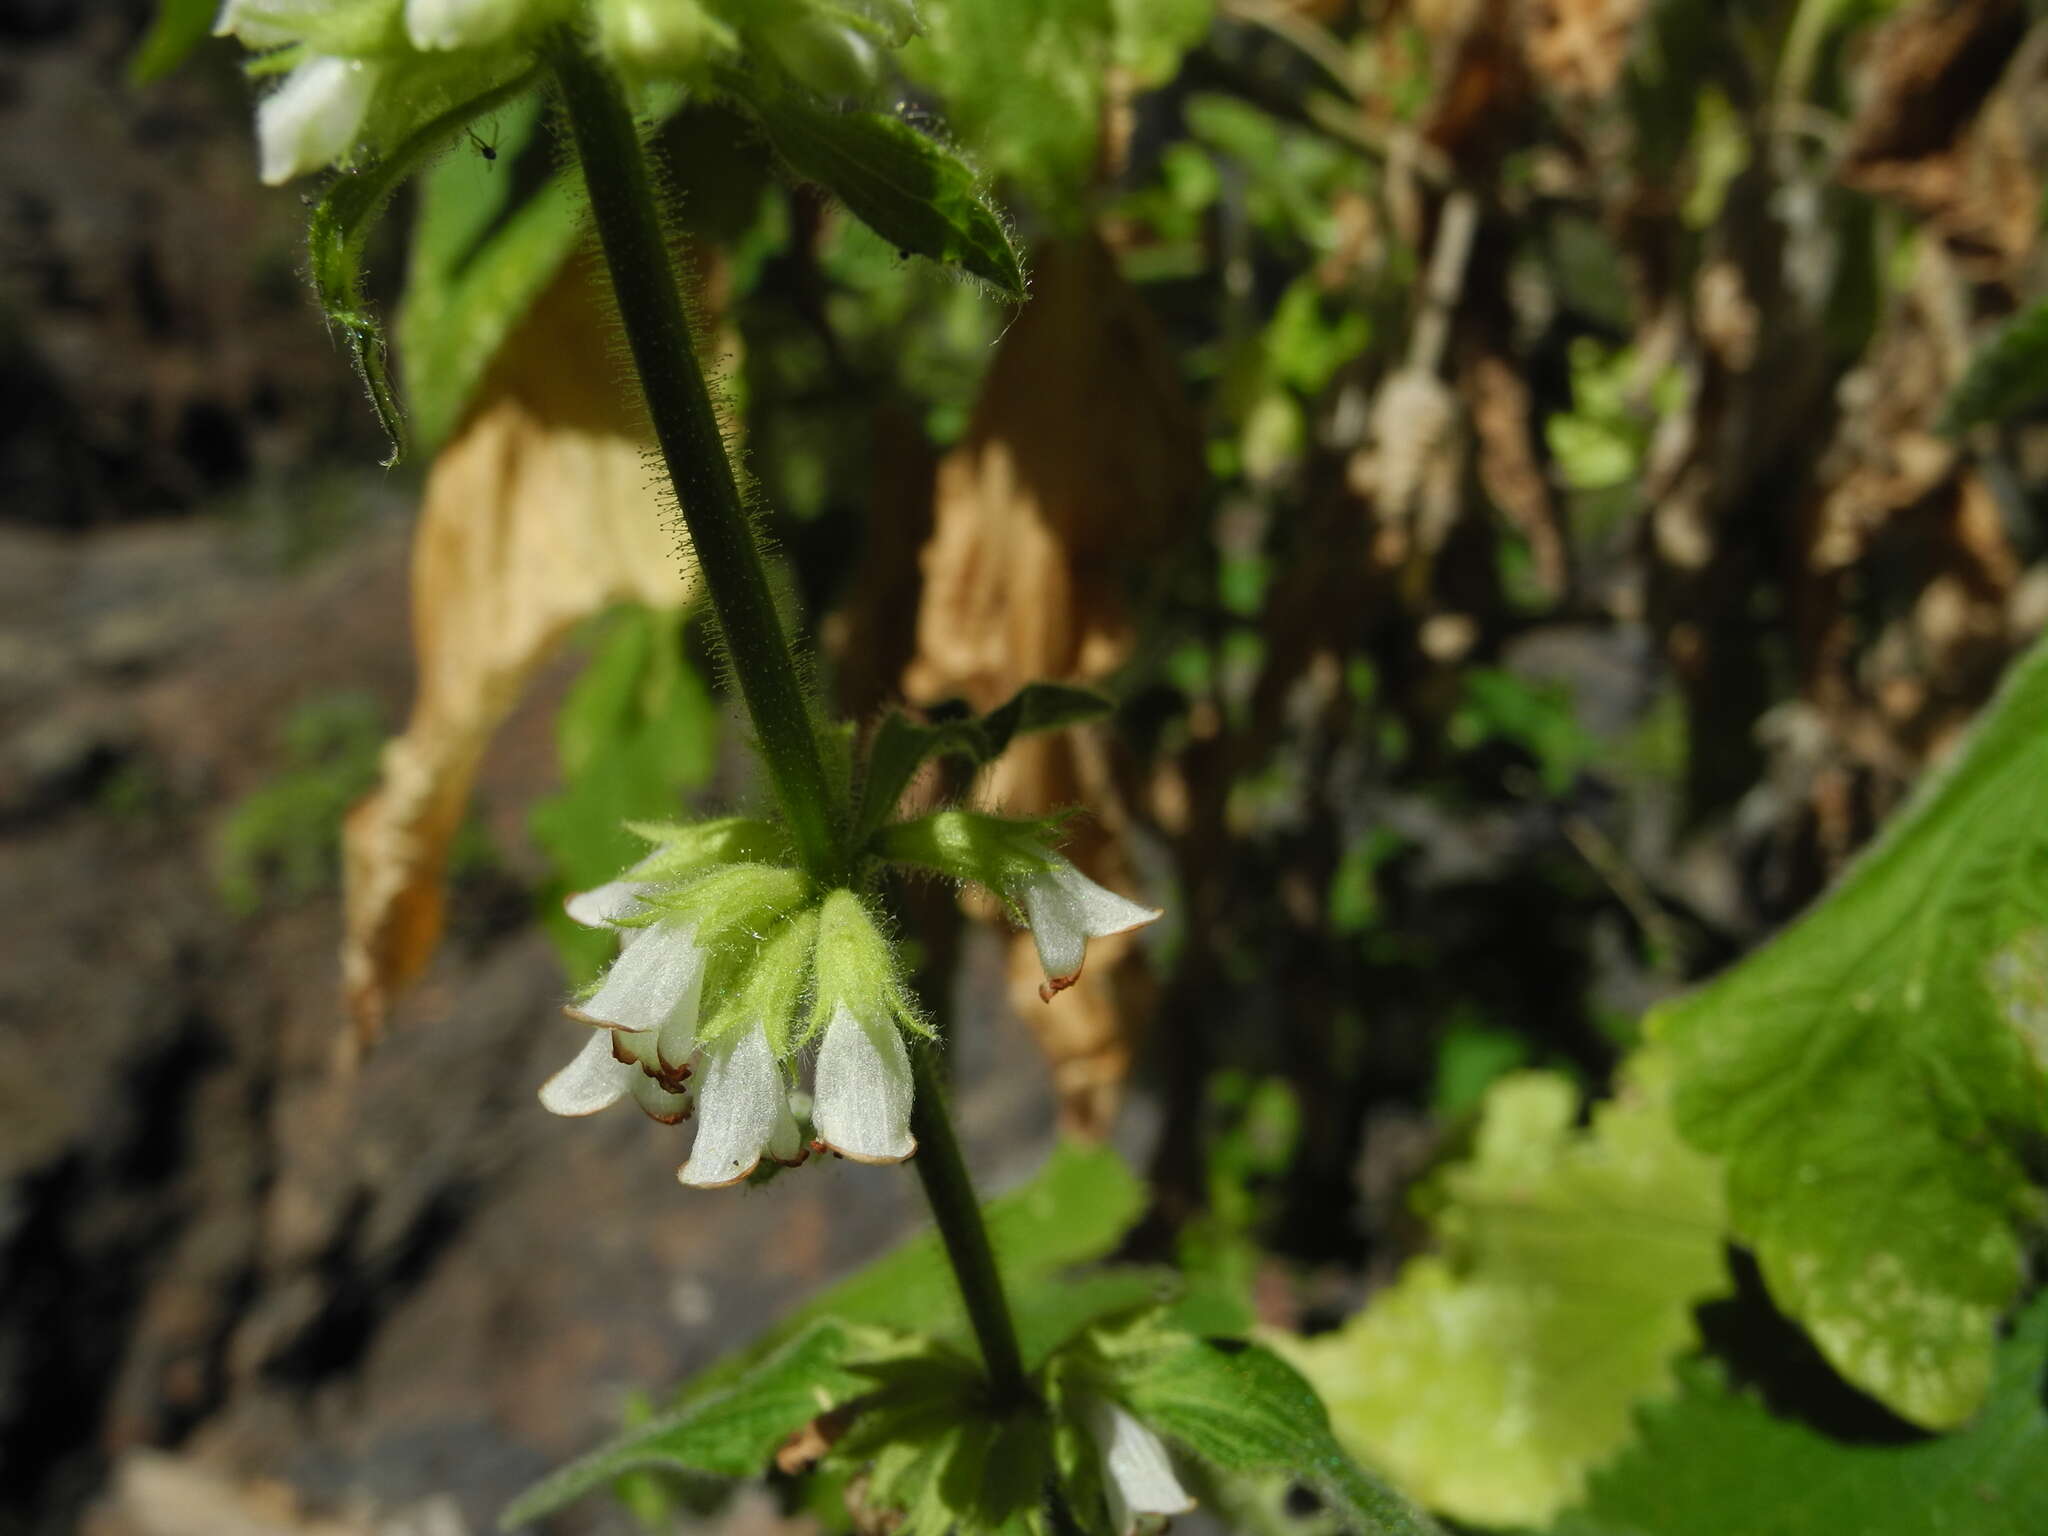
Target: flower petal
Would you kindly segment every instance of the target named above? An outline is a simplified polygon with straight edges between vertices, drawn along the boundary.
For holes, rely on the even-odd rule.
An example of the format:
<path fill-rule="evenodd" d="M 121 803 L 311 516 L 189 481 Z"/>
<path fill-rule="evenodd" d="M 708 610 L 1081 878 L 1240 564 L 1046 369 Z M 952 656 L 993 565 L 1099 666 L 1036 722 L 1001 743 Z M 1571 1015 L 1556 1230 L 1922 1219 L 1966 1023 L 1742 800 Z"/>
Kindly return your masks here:
<path fill-rule="evenodd" d="M 1040 994 L 1047 1000 L 1076 980 L 1083 966 L 1087 940 L 1125 932 L 1157 920 L 1163 912 L 1133 902 L 1092 881 L 1067 859 L 1054 856 L 1051 866 L 1025 884 L 1020 898 L 1048 979 Z"/>
<path fill-rule="evenodd" d="M 1115 1536 L 1130 1536 L 1140 1515 L 1175 1515 L 1193 1510 L 1196 1502 L 1178 1482 L 1165 1446 L 1158 1436 L 1122 1407 L 1099 1397 L 1088 1405 L 1089 1426 L 1102 1461 L 1105 1485 Z"/>
<path fill-rule="evenodd" d="M 707 1046 L 698 1092 L 701 1110 L 699 1128 L 689 1161 L 677 1171 L 680 1182 L 705 1188 L 725 1187 L 750 1176 L 764 1154 L 789 1162 L 800 1152 L 800 1133 L 789 1108 L 787 1087 L 762 1024 Z"/>
<path fill-rule="evenodd" d="M 863 1163 L 896 1163 L 911 1157 L 917 1145 L 908 1127 L 913 1095 L 911 1067 L 901 1034 L 891 1021 L 858 1019 L 842 1004 L 835 1007 L 817 1057 L 813 1117 L 820 1141 L 841 1155 Z"/>
<path fill-rule="evenodd" d="M 633 1079 L 645 1077 L 638 1067 L 615 1060 L 609 1033 L 593 1030 L 584 1046 L 574 1058 L 538 1089 L 541 1105 L 551 1113 L 563 1116 L 581 1116 L 595 1113 L 611 1105 L 628 1092 Z"/>
<path fill-rule="evenodd" d="M 573 893 L 564 900 L 564 911 L 572 920 L 586 927 L 597 928 L 611 927 L 640 911 L 640 896 L 655 887 L 650 883 L 619 879 L 581 892 Z M 640 929 L 623 929 L 622 936 L 629 939 L 638 936 Z"/>
<path fill-rule="evenodd" d="M 378 70 L 362 61 L 314 54 L 297 65 L 279 88 L 258 104 L 257 123 L 263 183 L 277 186 L 300 174 L 323 167 L 344 156 L 353 146 L 376 84 Z"/>
<path fill-rule="evenodd" d="M 674 1125 L 689 1117 L 692 1111 L 691 1099 L 686 1092 L 672 1092 L 663 1088 L 645 1073 L 635 1070 L 629 1085 L 633 1098 L 645 1114 L 663 1124 Z"/>
<path fill-rule="evenodd" d="M 1090 879 L 1069 861 L 1062 859 L 1055 862 L 1050 878 L 1070 898 L 1080 915 L 1085 933 L 1092 938 L 1107 937 L 1147 925 L 1163 916 L 1163 910 L 1146 907 L 1102 886 Z"/>
<path fill-rule="evenodd" d="M 569 1011 L 571 1016 L 600 1027 L 638 1031 L 660 1031 L 673 1023 L 693 1032 L 703 979 L 705 951 L 695 943 L 693 925 L 667 921 L 645 929 L 639 941 L 623 949 L 594 995 Z"/>

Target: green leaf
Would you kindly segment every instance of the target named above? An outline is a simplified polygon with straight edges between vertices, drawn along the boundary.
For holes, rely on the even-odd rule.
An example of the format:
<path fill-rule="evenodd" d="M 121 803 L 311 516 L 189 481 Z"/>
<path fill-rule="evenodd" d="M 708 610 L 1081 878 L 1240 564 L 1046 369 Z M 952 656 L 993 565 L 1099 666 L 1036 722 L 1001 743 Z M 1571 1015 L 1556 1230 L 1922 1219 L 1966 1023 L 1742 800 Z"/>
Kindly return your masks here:
<path fill-rule="evenodd" d="M 127 72 L 130 85 L 148 85 L 171 74 L 208 35 L 220 7 L 216 0 L 160 0 L 152 24 L 128 62 Z"/>
<path fill-rule="evenodd" d="M 2048 396 L 2048 300 L 2010 319 L 1972 358 L 1962 378 L 1956 385 L 1943 411 L 1942 431 L 1959 433 L 1981 423 L 2002 421 Z"/>
<path fill-rule="evenodd" d="M 868 1379 L 849 1368 L 849 1362 L 883 1345 L 872 1332 L 856 1330 L 834 1319 L 815 1321 L 730 1383 L 723 1391 L 694 1399 L 690 1405 L 653 1419 L 562 1468 L 518 1496 L 501 1515 L 500 1529 L 510 1529 L 540 1518 L 628 1472 L 646 1467 L 734 1478 L 760 1474 L 781 1442 L 815 1418 L 868 1390 Z"/>
<path fill-rule="evenodd" d="M 918 768 L 933 756 L 961 756 L 979 768 L 995 761 L 1016 736 L 1068 728 L 1100 718 L 1115 709 L 1112 701 L 1092 689 L 1034 681 L 987 715 L 923 724 L 896 712 L 884 717 L 870 748 L 853 842 L 862 847 L 886 821 Z"/>
<path fill-rule="evenodd" d="M 1043 211 L 1060 223 L 1079 216 L 1082 194 L 1095 174 L 1103 84 L 1114 66 L 1140 87 L 1158 84 L 1173 74 L 1182 53 L 1205 35 L 1213 6 L 1206 0 L 952 0 L 923 10 L 924 31 L 903 50 L 905 68 L 943 95 L 950 126 L 994 173 L 1014 177 L 1047 205 Z"/>
<path fill-rule="evenodd" d="M 429 449 L 451 436 L 482 377 L 506 339 L 581 240 L 582 223 L 572 177 L 558 172 L 521 201 L 514 162 L 532 140 L 541 111 L 537 97 L 510 101 L 491 124 L 495 161 L 468 152 L 447 156 L 422 178 L 418 216 L 413 230 L 407 287 L 399 318 L 404 378 L 416 436 Z"/>
<path fill-rule="evenodd" d="M 1184 1337 L 1180 1346 L 1141 1356 L 1128 1372 L 1118 1371 L 1117 1394 L 1137 1417 L 1218 1469 L 1238 1475 L 1285 1472 L 1313 1485 L 1365 1536 L 1420 1536 L 1437 1528 L 1351 1461 L 1333 1435 L 1327 1413 L 1312 1386 L 1292 1366 L 1265 1347 L 1241 1341 Z"/>
<path fill-rule="evenodd" d="M 879 1386 L 832 1454 L 837 1465 L 865 1469 L 867 1484 L 861 1503 L 870 1510 L 902 1513 L 901 1536 L 940 1536 L 1032 1528 L 1052 1461 L 1050 1424 L 1031 1405 L 1007 1418 L 994 1417 L 987 1400 L 987 1381 L 976 1359 L 942 1347 L 929 1347 L 862 1371 Z"/>
<path fill-rule="evenodd" d="M 1021 256 L 978 175 L 951 150 L 894 116 L 868 112 L 837 112 L 818 105 L 797 92 L 772 89 L 753 76 L 727 71 L 720 80 L 755 113 L 773 148 L 799 179 L 816 183 L 840 199 L 854 216 L 899 250 L 956 266 L 991 285 L 1003 298 L 1022 302 L 1027 292 Z"/>
<path fill-rule="evenodd" d="M 1343 1443 L 1423 1502 L 1461 1520 L 1488 1525 L 1542 1521 L 1577 1497 L 1586 1473 L 1629 1443 L 1635 1404 L 1673 1389 L 1670 1361 L 1695 1341 L 1694 1305 L 1725 1288 L 1719 1170 L 1682 1141 L 1671 1123 L 1662 1062 L 1641 1055 L 1614 1100 L 1597 1107 L 1589 1130 L 1574 1129 L 1578 1092 L 1558 1073 L 1518 1073 L 1498 1081 L 1487 1094 L 1473 1158 L 1442 1176 L 1446 1202 L 1437 1224 L 1444 1251 L 1411 1261 L 1397 1282 L 1336 1333 L 1293 1345 L 1288 1351 L 1324 1395 Z"/>
<path fill-rule="evenodd" d="M 427 119 L 382 157 L 357 172 L 336 176 L 314 208 L 309 225 L 310 269 L 316 293 L 329 324 L 339 329 L 392 446 L 387 468 L 404 457 L 406 442 L 404 418 L 389 377 L 382 326 L 366 304 L 361 287 L 361 266 L 364 244 L 395 190 L 478 115 L 515 97 L 530 84 L 530 73 L 504 81 Z"/>
<path fill-rule="evenodd" d="M 1035 1294 L 1054 1274 L 1108 1254 L 1143 1211 L 1145 1188 L 1110 1147 L 1062 1142 L 1031 1181 L 984 1204 L 984 1217 L 1008 1294 L 1017 1299 Z M 719 1389 L 749 1369 L 754 1362 L 818 1318 L 906 1329 L 965 1341 L 969 1336 L 955 1281 L 935 1230 L 925 1230 L 797 1309 L 757 1339 L 712 1365 L 687 1385 L 690 1398 Z"/>
<path fill-rule="evenodd" d="M 1008 1295 L 1026 1368 L 1035 1369 L 1087 1330 L 1179 1300 L 1184 1288 L 1176 1270 L 1149 1266 L 1116 1266 L 1031 1285 Z"/>
<path fill-rule="evenodd" d="M 1776 1305 L 1803 1324 L 1838 1371 L 1905 1417 L 1931 1429 L 1959 1425 L 1979 1408 L 1989 1381 L 1995 1324 L 2017 1294 L 2024 1270 L 2024 1235 L 2040 1221 L 2043 1198 L 2027 1166 L 2048 1126 L 2039 999 L 2048 986 L 2048 646 L 2038 646 L 2015 667 L 1950 766 L 1932 777 L 1822 902 L 1776 940 L 1707 987 L 1655 1012 L 1647 1027 L 1670 1048 L 1678 1125 L 1698 1147 L 1724 1156 L 1734 1232 L 1754 1249 Z"/>
<path fill-rule="evenodd" d="M 2038 1298 L 1999 1354 L 1990 1397 L 1980 1417 L 1963 1433 L 1899 1448 L 1844 1444 L 1772 1415 L 1751 1397 L 1733 1391 L 1704 1369 L 1693 1372 L 1680 1400 L 1645 1411 L 1641 1442 L 1612 1467 L 1594 1477 L 1585 1506 L 1552 1526 L 1552 1536 L 1803 1536 L 1822 1531 L 1858 1536 L 2031 1536 L 2048 1529 L 2048 1414 L 2040 1389 L 2048 1358 L 2048 1297 Z"/>
<path fill-rule="evenodd" d="M 1035 682 L 1027 684 L 1003 704 L 981 719 L 990 759 L 1000 755 L 1015 737 L 1040 732 L 1065 729 L 1101 718 L 1114 710 L 1114 702 L 1095 690 L 1057 683 Z"/>

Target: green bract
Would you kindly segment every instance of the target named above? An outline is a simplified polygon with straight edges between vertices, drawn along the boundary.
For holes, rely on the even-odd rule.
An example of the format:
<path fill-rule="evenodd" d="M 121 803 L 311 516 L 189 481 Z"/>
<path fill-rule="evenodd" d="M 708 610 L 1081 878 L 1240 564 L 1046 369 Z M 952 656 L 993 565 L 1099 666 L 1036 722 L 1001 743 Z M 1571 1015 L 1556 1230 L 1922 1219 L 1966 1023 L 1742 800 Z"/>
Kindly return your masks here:
<path fill-rule="evenodd" d="M 705 1111 L 683 1182 L 713 1187 L 746 1181 L 763 1155 L 784 1164 L 803 1160 L 799 1123 L 790 1101 L 802 1051 L 816 1043 L 813 1148 L 869 1163 L 901 1162 L 918 1147 L 909 1127 L 915 1080 L 902 1033 L 931 1034 L 902 980 L 890 942 L 865 901 L 849 888 L 826 890 L 784 862 L 795 857 L 786 832 L 770 822 L 732 816 L 693 824 L 640 823 L 630 829 L 656 846 L 610 883 L 571 896 L 566 912 L 573 921 L 620 934 L 620 957 L 570 1012 L 600 1033 L 540 1091 L 544 1107 L 563 1115 L 592 1114 L 630 1093 L 652 1117 L 672 1124 L 691 1116 L 701 1096 Z"/>
<path fill-rule="evenodd" d="M 953 879 L 982 885 L 1014 905 L 1022 886 L 1052 870 L 1058 858 L 1050 846 L 1058 831 L 1052 821 L 1010 819 L 956 808 L 888 826 L 876 839 L 877 850 L 888 860 L 936 872 Z"/>
<path fill-rule="evenodd" d="M 793 1047 L 792 1024 L 809 981 L 810 957 L 819 924 L 816 911 L 804 911 L 787 919 L 769 933 L 751 935 L 759 941 L 736 965 L 737 977 L 709 1010 L 697 1033 L 700 1042 L 708 1045 L 730 1034 L 758 1024 L 766 1030 L 770 1044 L 778 1058 L 787 1056 Z"/>
<path fill-rule="evenodd" d="M 891 946 L 866 904 L 850 890 L 832 891 L 822 905 L 813 964 L 816 978 L 810 1019 L 799 1044 L 807 1043 L 827 1026 L 836 1008 L 844 1008 L 861 1018 L 887 1019 L 929 1039 L 935 1034 L 904 985 Z"/>

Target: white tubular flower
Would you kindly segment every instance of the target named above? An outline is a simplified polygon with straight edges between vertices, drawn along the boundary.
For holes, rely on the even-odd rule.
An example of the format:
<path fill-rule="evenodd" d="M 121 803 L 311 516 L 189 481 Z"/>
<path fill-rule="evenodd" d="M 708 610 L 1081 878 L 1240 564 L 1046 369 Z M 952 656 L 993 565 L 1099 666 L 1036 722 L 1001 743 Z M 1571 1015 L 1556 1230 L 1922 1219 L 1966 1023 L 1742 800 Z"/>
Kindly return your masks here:
<path fill-rule="evenodd" d="M 645 1037 L 655 1046 L 653 1068 L 671 1073 L 685 1073 L 698 1022 L 707 954 L 697 943 L 694 923 L 670 918 L 638 930 L 638 938 L 623 949 L 594 994 L 568 1011 L 571 1017 L 604 1030 Z"/>
<path fill-rule="evenodd" d="M 1088 940 L 1123 933 L 1156 921 L 1164 913 L 1135 903 L 1093 882 L 1069 861 L 1055 854 L 1047 868 L 1024 883 L 1015 895 L 1022 906 L 1048 980 L 1040 988 L 1041 999 L 1048 1000 L 1074 983 L 1082 970 Z"/>
<path fill-rule="evenodd" d="M 902 1162 L 915 1152 L 917 1144 L 908 1127 L 913 1095 L 911 1066 L 900 1030 L 890 1018 L 859 1018 L 842 1003 L 836 1006 L 825 1030 L 816 1065 L 813 1118 L 818 1140 L 827 1148 L 857 1162 L 878 1164 Z"/>
<path fill-rule="evenodd" d="M 702 1188 L 719 1188 L 745 1180 L 765 1156 L 790 1166 L 802 1160 L 801 1132 L 789 1105 L 788 1088 L 764 1024 L 758 1024 L 717 1041 L 704 1049 L 704 1067 L 698 1091 L 702 1112 L 690 1159 L 677 1173 L 681 1183 Z"/>
<path fill-rule="evenodd" d="M 1089 1427 L 1101 1460 L 1104 1484 L 1115 1536 L 1132 1536 L 1141 1516 L 1169 1516 L 1191 1512 L 1196 1502 L 1178 1482 L 1165 1446 L 1158 1436 L 1122 1407 L 1103 1398 L 1094 1398 L 1087 1406 Z"/>
<path fill-rule="evenodd" d="M 691 1105 L 687 1092 L 667 1090 L 639 1057 L 652 1048 L 653 1036 L 609 1032 L 595 1029 L 584 1047 L 570 1063 L 551 1077 L 538 1091 L 542 1106 L 552 1114 L 573 1117 L 595 1114 L 630 1094 L 649 1117 L 666 1124 L 676 1124 L 690 1115 Z M 680 1083 L 683 1073 L 669 1079 Z"/>
<path fill-rule="evenodd" d="M 538 1090 L 542 1106 L 552 1114 L 569 1117 L 589 1115 L 608 1107 L 627 1093 L 631 1076 L 639 1073 L 638 1065 L 615 1059 L 608 1033 L 594 1029 L 582 1050 Z"/>
<path fill-rule="evenodd" d="M 404 14 L 407 32 L 415 47 L 423 51 L 446 50 L 484 45 L 498 41 L 519 22 L 525 7 L 519 0 L 405 0 Z"/>
<path fill-rule="evenodd" d="M 294 68 L 279 88 L 260 102 L 257 117 L 262 182 L 277 186 L 295 177 L 335 162 L 352 150 L 377 82 L 377 68 L 362 61 L 315 54 Z"/>

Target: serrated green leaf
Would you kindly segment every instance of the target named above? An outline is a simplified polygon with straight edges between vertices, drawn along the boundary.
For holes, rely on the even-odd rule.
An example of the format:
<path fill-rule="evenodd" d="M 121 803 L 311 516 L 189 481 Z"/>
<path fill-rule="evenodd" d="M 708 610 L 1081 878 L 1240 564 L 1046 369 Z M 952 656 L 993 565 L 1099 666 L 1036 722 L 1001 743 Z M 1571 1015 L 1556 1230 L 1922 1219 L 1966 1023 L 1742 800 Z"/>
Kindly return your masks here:
<path fill-rule="evenodd" d="M 219 11 L 217 0 L 159 0 L 151 27 L 128 60 L 127 72 L 130 85 L 147 85 L 168 76 L 206 38 Z"/>
<path fill-rule="evenodd" d="M 365 301 L 361 286 L 361 264 L 364 244 L 395 190 L 466 126 L 471 119 L 518 96 L 531 82 L 530 72 L 497 83 L 423 120 L 381 157 L 360 170 L 335 177 L 314 207 L 308 233 L 311 273 L 317 297 L 330 325 L 339 329 L 392 446 L 387 468 L 403 459 L 406 442 L 405 420 L 389 377 L 382 326 Z"/>
<path fill-rule="evenodd" d="M 558 172 L 519 202 L 514 162 L 531 141 L 541 115 L 538 98 L 509 101 L 488 126 L 496 159 L 463 152 L 447 156 L 423 177 L 410 253 L 407 289 L 398 320 L 404 379 L 416 437 L 424 447 L 436 447 L 453 432 L 485 372 L 507 338 L 577 246 L 583 226 L 571 176 Z"/>
<path fill-rule="evenodd" d="M 1116 1266 L 1059 1279 L 1040 1282 L 1009 1297 L 1026 1368 L 1035 1369 L 1086 1330 L 1176 1301 L 1184 1290 L 1176 1270 L 1155 1266 Z"/>
<path fill-rule="evenodd" d="M 2009 320 L 1973 357 L 1945 405 L 1941 429 L 1954 434 L 1983 423 L 2000 421 L 2048 396 L 2048 301 L 2043 301 Z"/>
<path fill-rule="evenodd" d="M 937 88 L 945 102 L 950 125 L 994 173 L 1014 177 L 1047 205 L 1044 211 L 1060 222 L 1078 214 L 1081 195 L 1094 175 L 1104 82 L 1114 66 L 1140 87 L 1160 84 L 1173 73 L 1183 52 L 1205 35 L 1212 6 L 1204 0 L 952 0 L 924 11 L 925 31 L 906 46 L 902 58 L 913 76 Z"/>
<path fill-rule="evenodd" d="M 1552 1536 L 1806 1536 L 1816 1532 L 1860 1536 L 2031 1536 L 2048 1529 L 2048 1411 L 2040 1394 L 2048 1357 L 2048 1297 L 2039 1298 L 1999 1354 L 1991 1395 L 1980 1418 L 1960 1434 L 1901 1447 L 1844 1444 L 1772 1415 L 1754 1399 L 1729 1389 L 1704 1368 L 1693 1371 L 1679 1400 L 1644 1411 L 1641 1441 L 1620 1460 L 1592 1479 L 1587 1503 L 1552 1526 Z"/>
<path fill-rule="evenodd" d="M 899 250 L 956 266 L 987 283 L 1006 299 L 1021 301 L 1027 294 L 1021 256 L 978 175 L 956 153 L 896 117 L 872 112 L 834 112 L 794 92 L 767 87 L 756 77 L 730 72 L 721 81 L 752 109 L 774 150 L 798 178 L 817 184 L 839 199 L 854 216 Z"/>
<path fill-rule="evenodd" d="M 2048 1091 L 2030 999 L 2048 985 L 2048 647 L 2037 646 L 2012 672 L 1949 768 L 1932 778 L 1820 904 L 1769 945 L 1705 988 L 1657 1011 L 1648 1026 L 1671 1054 L 1678 1125 L 1697 1146 L 1726 1157 L 1729 1207 L 1736 1234 L 1754 1248 L 1776 1305 L 1803 1324 L 1838 1371 L 1905 1417 L 1931 1429 L 1959 1425 L 1978 1409 L 1989 1383 L 1995 1325 L 2022 1283 L 2025 1233 L 2038 1221 L 2042 1200 L 2027 1163 L 2048 1128 Z"/>
<path fill-rule="evenodd" d="M 761 1473 L 779 1444 L 813 1419 L 869 1389 L 869 1379 L 849 1368 L 848 1362 L 876 1349 L 875 1338 L 834 1319 L 817 1320 L 716 1394 L 701 1397 L 681 1409 L 655 1418 L 559 1470 L 517 1497 L 501 1515 L 500 1529 L 510 1529 L 536 1520 L 635 1469 L 660 1468 L 732 1478 Z"/>
<path fill-rule="evenodd" d="M 868 1484 L 862 1501 L 870 1510 L 900 1512 L 902 1536 L 939 1536 L 1019 1529 L 1035 1525 L 1037 1508 L 1051 1463 L 1051 1424 L 1030 1404 L 1004 1420 L 992 1416 L 987 1400 L 987 1380 L 978 1362 L 957 1351 L 928 1347 L 862 1370 L 877 1387 L 832 1455 L 836 1463 L 866 1468 Z"/>
<path fill-rule="evenodd" d="M 1421 1501 L 1461 1520 L 1493 1525 L 1541 1521 L 1578 1496 L 1585 1474 L 1629 1442 L 1634 1404 L 1672 1389 L 1671 1360 L 1696 1340 L 1693 1306 L 1725 1287 L 1719 1169 L 1682 1142 L 1671 1122 L 1661 1065 L 1639 1056 L 1617 1099 L 1597 1108 L 1590 1130 L 1574 1129 L 1578 1092 L 1557 1073 L 1520 1073 L 1501 1079 L 1487 1093 L 1474 1158 L 1444 1175 L 1445 1206 L 1437 1224 L 1444 1252 L 1419 1258 L 1341 1330 L 1287 1350 L 1323 1394 L 1343 1443 Z"/>
<path fill-rule="evenodd" d="M 1242 1341 L 1186 1338 L 1180 1347 L 1141 1356 L 1134 1366 L 1116 1377 L 1117 1392 L 1134 1415 L 1213 1466 L 1234 1475 L 1285 1472 L 1311 1484 L 1345 1516 L 1347 1525 L 1366 1536 L 1419 1536 L 1436 1530 L 1435 1525 L 1359 1468 L 1337 1443 L 1321 1399 L 1297 1370 L 1266 1347 Z"/>

